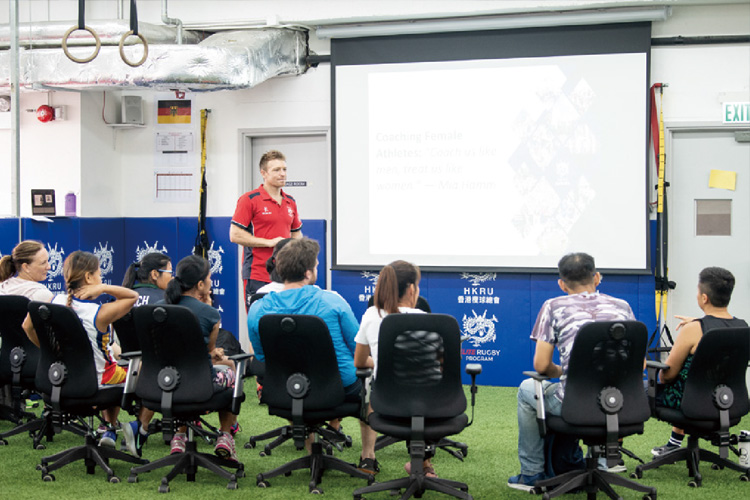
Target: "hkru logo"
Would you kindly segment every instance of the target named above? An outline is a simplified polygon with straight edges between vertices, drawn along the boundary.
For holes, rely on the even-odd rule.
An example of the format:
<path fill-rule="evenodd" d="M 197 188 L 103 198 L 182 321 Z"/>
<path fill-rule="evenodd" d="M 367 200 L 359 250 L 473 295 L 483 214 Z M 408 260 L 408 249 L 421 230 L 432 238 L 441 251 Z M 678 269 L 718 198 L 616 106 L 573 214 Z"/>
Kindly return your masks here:
<path fill-rule="evenodd" d="M 150 253 L 158 253 L 167 254 L 168 252 L 167 248 L 163 244 L 161 249 L 158 248 L 158 241 L 155 242 L 153 246 L 150 246 L 144 239 L 144 246 L 143 250 L 139 245 L 136 249 L 136 261 L 140 262 L 144 256 Z"/>
<path fill-rule="evenodd" d="M 476 287 L 483 283 L 487 281 L 494 281 L 496 278 L 496 273 L 480 273 L 476 274 L 470 273 L 462 273 L 460 278 L 464 279 L 469 280 L 472 285 Z"/>
<path fill-rule="evenodd" d="M 489 342 L 494 342 L 496 339 L 495 324 L 498 320 L 493 314 L 491 318 L 487 318 L 487 311 L 485 310 L 482 316 L 478 316 L 472 309 L 473 317 L 463 315 L 463 332 L 474 347 L 478 347 L 483 344 Z"/>
<path fill-rule="evenodd" d="M 361 274 L 362 277 L 370 281 L 371 285 L 365 285 L 363 293 L 359 294 L 358 298 L 359 302 L 368 302 L 370 298 L 374 293 L 375 288 L 379 277 L 379 273 L 367 271 L 363 271 Z"/>
<path fill-rule="evenodd" d="M 222 260 L 221 254 L 225 253 L 223 249 L 220 245 L 217 251 L 214 248 L 214 242 L 212 242 L 210 247 L 208 251 L 208 259 L 211 266 L 211 274 L 221 274 L 223 269 Z"/>
<path fill-rule="evenodd" d="M 47 275 L 47 281 L 53 281 L 57 277 L 62 275 L 63 269 L 63 256 L 65 253 L 62 247 L 58 251 L 58 245 L 56 242 L 54 248 L 47 244 L 48 248 L 50 270 Z"/>
<path fill-rule="evenodd" d="M 99 241 L 99 247 L 95 247 L 93 251 L 94 255 L 99 259 L 99 264 L 101 271 L 102 278 L 112 273 L 114 269 L 113 266 L 113 260 L 114 250 L 112 247 L 108 247 L 108 241 L 103 245 Z"/>

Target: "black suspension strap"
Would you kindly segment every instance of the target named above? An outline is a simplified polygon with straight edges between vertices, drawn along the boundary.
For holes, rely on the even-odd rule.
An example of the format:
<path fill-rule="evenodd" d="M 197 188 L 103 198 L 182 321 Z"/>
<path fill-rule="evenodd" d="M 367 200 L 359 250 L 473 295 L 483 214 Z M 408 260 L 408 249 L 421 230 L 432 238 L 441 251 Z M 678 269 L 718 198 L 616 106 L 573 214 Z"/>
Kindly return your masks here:
<path fill-rule="evenodd" d="M 207 234 L 206 225 L 207 184 L 206 177 L 206 142 L 207 120 L 208 113 L 210 113 L 210 109 L 201 109 L 201 176 L 200 195 L 198 225 L 199 223 L 198 234 L 195 241 L 194 254 L 202 257 L 208 260 L 208 252 L 210 248 L 210 242 Z"/>
<path fill-rule="evenodd" d="M 137 67 L 143 64 L 146 60 L 148 56 L 148 45 L 147 41 L 143 35 L 138 32 L 138 18 L 137 13 L 136 0 L 130 0 L 130 31 L 127 32 L 121 37 L 119 45 L 120 56 L 125 63 L 132 67 Z M 132 35 L 139 38 L 143 45 L 143 53 L 142 57 L 139 61 L 135 62 L 130 61 L 125 54 L 124 45 L 127 38 Z"/>
<path fill-rule="evenodd" d="M 99 53 L 101 46 L 101 40 L 95 31 L 91 28 L 85 25 L 85 0 L 79 0 L 78 5 L 78 24 L 68 29 L 62 39 L 62 47 L 65 54 L 71 61 L 78 63 L 86 63 L 96 58 Z M 83 30 L 88 32 L 93 36 L 96 43 L 95 50 L 89 57 L 83 58 L 77 58 L 71 54 L 68 48 L 68 40 L 71 34 L 79 30 Z"/>

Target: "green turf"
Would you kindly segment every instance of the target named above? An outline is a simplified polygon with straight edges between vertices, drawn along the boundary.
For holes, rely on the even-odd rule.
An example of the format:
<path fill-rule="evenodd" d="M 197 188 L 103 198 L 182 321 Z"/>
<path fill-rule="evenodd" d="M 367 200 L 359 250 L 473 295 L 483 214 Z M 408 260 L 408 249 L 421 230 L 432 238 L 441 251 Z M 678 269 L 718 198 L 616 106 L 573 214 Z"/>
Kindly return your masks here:
<path fill-rule="evenodd" d="M 301 455 L 289 442 L 274 450 L 270 457 L 260 457 L 257 449 L 244 449 L 243 445 L 251 434 L 260 433 L 282 424 L 282 420 L 268 415 L 265 408 L 257 404 L 257 398 L 248 390 L 248 399 L 243 405 L 240 417 L 242 431 L 237 437 L 238 453 L 248 476 L 240 480 L 238 491 L 227 491 L 225 481 L 202 469 L 198 473 L 196 483 L 187 483 L 182 475 L 171 482 L 171 491 L 166 497 L 156 492 L 165 469 L 141 475 L 137 484 L 126 483 L 130 465 L 114 461 L 113 466 L 122 483 L 108 484 L 101 470 L 88 477 L 81 463 L 72 464 L 55 472 L 56 482 L 44 482 L 35 467 L 42 457 L 81 443 L 82 438 L 66 433 L 55 438 L 45 451 L 32 450 L 28 435 L 9 437 L 9 446 L 0 447 L 0 499 L 51 499 L 60 500 L 93 498 L 139 500 L 150 498 L 196 499 L 237 498 L 253 498 L 263 500 L 310 498 L 307 491 L 308 475 L 301 471 L 272 479 L 270 489 L 258 489 L 255 484 L 255 474 L 271 469 Z M 515 388 L 479 387 L 475 423 L 457 438 L 469 445 L 469 454 L 463 463 L 439 450 L 434 463 L 439 476 L 468 482 L 470 492 L 476 499 L 531 499 L 528 493 L 509 489 L 506 485 L 507 477 L 518 473 Z M 695 489 L 687 486 L 688 475 L 685 466 L 677 464 L 646 472 L 641 483 L 657 487 L 660 500 L 720 500 L 750 498 L 750 483 L 739 482 L 739 473 L 729 470 L 715 471 L 703 466 L 703 487 Z M 625 446 L 646 460 L 650 457 L 650 448 L 664 443 L 670 433 L 668 424 L 652 420 L 647 423 L 644 435 L 627 438 Z M 383 470 L 376 478 L 381 481 L 405 475 L 403 467 L 408 458 L 404 444 L 398 443 L 379 451 L 378 458 Z M 337 472 L 328 472 L 321 484 L 327 499 L 350 499 L 353 491 L 365 482 Z M 344 430 L 353 438 L 353 447 L 336 454 L 351 463 L 358 460 L 360 448 L 358 420 L 344 419 Z M 168 453 L 168 448 L 159 440 L 151 438 L 144 449 L 145 458 L 153 460 Z M 626 499 L 640 499 L 642 495 L 622 488 L 615 488 Z M 368 495 L 369 499 L 395 499 L 384 492 Z M 746 417 L 736 429 L 750 429 L 750 418 Z M 450 498 L 429 491 L 423 498 Z M 10 429 L 10 422 L 1 421 L 0 433 Z M 200 443 L 199 450 L 212 452 L 212 445 Z M 625 458 L 629 472 L 634 469 L 636 461 Z M 584 494 L 568 497 L 582 500 Z M 122 414 L 121 420 L 128 420 L 130 416 Z M 217 419 L 209 417 L 209 421 L 215 423 Z"/>

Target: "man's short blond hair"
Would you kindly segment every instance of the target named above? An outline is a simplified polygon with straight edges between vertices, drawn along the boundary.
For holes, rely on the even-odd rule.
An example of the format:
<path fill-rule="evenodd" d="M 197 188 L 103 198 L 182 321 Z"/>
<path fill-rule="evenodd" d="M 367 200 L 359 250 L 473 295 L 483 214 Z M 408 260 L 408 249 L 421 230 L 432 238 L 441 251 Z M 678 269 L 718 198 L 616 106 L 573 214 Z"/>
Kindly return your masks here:
<path fill-rule="evenodd" d="M 270 150 L 265 153 L 262 156 L 259 163 L 260 170 L 266 170 L 269 162 L 273 160 L 277 160 L 286 161 L 284 154 L 277 150 Z"/>

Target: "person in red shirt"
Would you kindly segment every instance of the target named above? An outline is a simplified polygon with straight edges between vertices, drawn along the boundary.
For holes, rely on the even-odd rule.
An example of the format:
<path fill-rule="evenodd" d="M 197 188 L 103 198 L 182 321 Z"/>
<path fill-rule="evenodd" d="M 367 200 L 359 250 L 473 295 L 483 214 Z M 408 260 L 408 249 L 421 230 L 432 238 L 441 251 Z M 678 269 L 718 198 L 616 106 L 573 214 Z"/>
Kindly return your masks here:
<path fill-rule="evenodd" d="M 242 276 L 245 290 L 246 308 L 249 307 L 249 298 L 258 289 L 271 281 L 265 265 L 277 242 L 285 238 L 302 238 L 301 226 L 296 201 L 282 190 L 286 182 L 287 168 L 285 156 L 280 151 L 270 150 L 262 156 L 259 164 L 264 183 L 256 189 L 242 195 L 239 199 L 230 226 L 230 241 L 245 247 L 242 270 Z"/>

